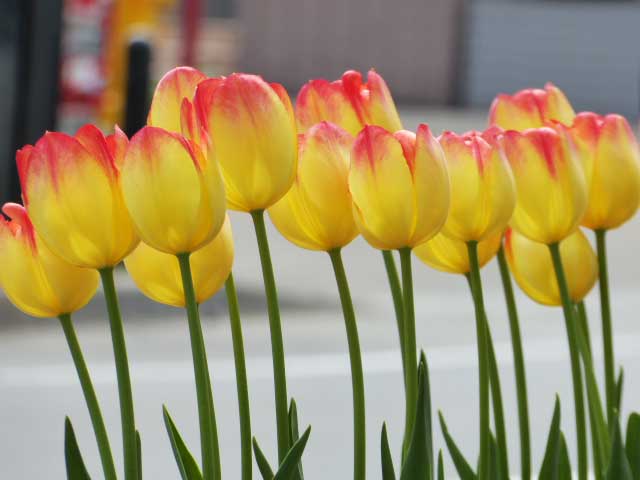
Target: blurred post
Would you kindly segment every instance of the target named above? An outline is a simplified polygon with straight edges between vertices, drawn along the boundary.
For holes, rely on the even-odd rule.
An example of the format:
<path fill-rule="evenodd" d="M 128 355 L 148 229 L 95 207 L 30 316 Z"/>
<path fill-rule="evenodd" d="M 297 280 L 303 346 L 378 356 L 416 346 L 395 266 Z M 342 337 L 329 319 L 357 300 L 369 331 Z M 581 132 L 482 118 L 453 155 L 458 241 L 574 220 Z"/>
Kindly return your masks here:
<path fill-rule="evenodd" d="M 126 135 L 130 137 L 145 125 L 146 121 L 149 104 L 149 100 L 151 55 L 151 47 L 150 42 L 146 39 L 141 37 L 131 41 L 128 50 L 128 61 L 127 70 L 128 74 L 126 92 L 126 98 L 125 121 L 124 123 Z"/>
<path fill-rule="evenodd" d="M 183 0 L 183 32 L 184 38 L 183 49 L 181 57 L 181 62 L 183 65 L 194 66 L 195 62 L 195 51 L 197 43 L 200 23 L 200 19 L 202 11 L 201 6 L 201 0 Z"/>

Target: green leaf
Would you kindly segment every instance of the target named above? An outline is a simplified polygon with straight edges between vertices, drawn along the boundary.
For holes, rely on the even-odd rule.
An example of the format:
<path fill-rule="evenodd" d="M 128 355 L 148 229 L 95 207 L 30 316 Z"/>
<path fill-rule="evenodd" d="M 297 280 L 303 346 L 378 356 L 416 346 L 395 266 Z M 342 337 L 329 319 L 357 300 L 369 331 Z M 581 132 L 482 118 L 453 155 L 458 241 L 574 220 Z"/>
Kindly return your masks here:
<path fill-rule="evenodd" d="M 90 477 L 83 460 L 78 446 L 76 436 L 69 417 L 65 417 L 65 438 L 64 442 L 65 450 L 65 456 L 67 475 L 67 480 L 90 480 Z"/>
<path fill-rule="evenodd" d="M 311 427 L 309 426 L 303 434 L 291 448 L 283 460 L 276 474 L 273 478 L 273 480 L 289 480 L 293 478 L 293 476 L 297 470 L 297 467 L 303 454 L 309 437 L 311 432 Z"/>
<path fill-rule="evenodd" d="M 389 444 L 387 432 L 386 423 L 383 423 L 381 439 L 381 452 L 382 474 L 382 480 L 396 480 L 395 469 L 394 470 L 393 460 Z"/>
<path fill-rule="evenodd" d="M 462 480 L 475 480 L 477 477 L 473 470 L 458 448 L 450 434 L 447 427 L 443 416 L 441 412 L 439 412 L 439 416 L 441 427 L 446 444 L 455 467 L 458 474 Z"/>
<path fill-rule="evenodd" d="M 138 480 L 142 480 L 143 475 L 142 474 L 142 458 L 141 443 L 141 439 L 140 434 L 138 430 L 136 430 L 136 438 L 137 450 L 138 472 Z"/>
<path fill-rule="evenodd" d="M 619 422 L 616 414 L 614 427 L 613 442 L 611 449 L 611 455 L 606 475 L 606 480 L 633 480 L 633 475 L 624 447 Z"/>
<path fill-rule="evenodd" d="M 289 419 L 290 441 L 290 449 L 299 438 L 298 418 L 297 411 L 297 406 L 295 400 L 291 399 L 289 411 Z M 304 480 L 303 471 L 301 462 L 299 462 L 297 471 L 292 478 L 292 480 Z"/>
<path fill-rule="evenodd" d="M 626 438 L 626 453 L 633 475 L 634 480 L 640 480 L 640 414 L 635 412 L 630 415 L 627 423 Z"/>
<path fill-rule="evenodd" d="M 428 369 L 424 352 L 422 352 L 419 364 L 418 373 L 418 398 L 417 402 L 416 415 L 409 445 L 404 463 L 402 466 L 400 480 L 426 479 L 433 479 L 433 458 L 431 424 L 431 405 Z"/>
<path fill-rule="evenodd" d="M 572 480 L 572 474 L 570 460 L 566 440 L 564 435 L 561 430 L 560 435 L 560 448 L 559 452 L 558 475 L 558 480 Z"/>
<path fill-rule="evenodd" d="M 620 368 L 618 378 L 616 384 L 616 403 L 615 403 L 617 411 L 620 412 L 624 386 L 624 372 L 623 368 Z"/>
<path fill-rule="evenodd" d="M 494 422 L 496 433 L 496 450 L 500 478 L 506 479 L 510 479 L 509 470 L 508 451 L 507 438 L 505 426 L 504 412 L 501 387 L 499 373 L 492 336 L 489 327 L 487 319 L 485 314 L 485 320 L 489 357 L 489 375 L 490 379 L 491 395 L 493 402 Z"/>
<path fill-rule="evenodd" d="M 498 453 L 498 449 L 496 439 L 492 432 L 490 432 L 489 453 L 489 457 L 488 478 L 495 480 L 504 480 L 502 474 L 502 470 L 500 466 L 500 462 Z"/>
<path fill-rule="evenodd" d="M 167 406 L 163 406 L 163 416 L 165 425 L 169 438 L 174 455 L 182 480 L 202 480 L 203 477 L 197 463 L 187 447 L 175 425 L 166 407 Z"/>
<path fill-rule="evenodd" d="M 555 406 L 550 428 L 543 460 L 539 475 L 539 480 L 560 480 L 559 472 L 561 443 L 561 436 L 560 425 L 561 411 L 559 398 L 556 396 Z"/>
<path fill-rule="evenodd" d="M 256 438 L 254 436 L 253 441 L 253 448 L 256 461 L 259 469 L 264 480 L 271 480 L 274 478 L 274 474 L 270 466 L 266 457 L 262 451 L 259 446 Z"/>
<path fill-rule="evenodd" d="M 445 475 L 444 471 L 443 458 L 442 450 L 439 450 L 438 458 L 437 477 L 438 480 L 445 480 Z"/>

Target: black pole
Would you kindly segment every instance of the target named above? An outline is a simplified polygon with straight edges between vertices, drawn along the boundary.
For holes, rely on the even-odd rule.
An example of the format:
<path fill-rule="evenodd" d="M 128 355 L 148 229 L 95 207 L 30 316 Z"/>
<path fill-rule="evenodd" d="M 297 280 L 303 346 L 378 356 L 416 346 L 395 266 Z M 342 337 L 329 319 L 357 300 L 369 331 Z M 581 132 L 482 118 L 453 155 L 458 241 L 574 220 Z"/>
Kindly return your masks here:
<path fill-rule="evenodd" d="M 146 39 L 135 39 L 130 42 L 128 49 L 128 73 L 126 95 L 125 118 L 125 124 L 124 129 L 129 138 L 133 135 L 146 124 L 149 102 L 150 71 L 151 59 L 151 45 Z"/>

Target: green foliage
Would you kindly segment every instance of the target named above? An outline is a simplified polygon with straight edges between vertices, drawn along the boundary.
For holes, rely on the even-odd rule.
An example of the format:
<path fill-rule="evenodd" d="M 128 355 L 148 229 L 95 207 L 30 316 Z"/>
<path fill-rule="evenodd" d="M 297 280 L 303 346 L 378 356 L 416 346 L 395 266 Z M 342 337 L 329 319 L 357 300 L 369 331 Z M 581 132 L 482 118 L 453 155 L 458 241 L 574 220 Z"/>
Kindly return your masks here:
<path fill-rule="evenodd" d="M 65 417 L 65 439 L 64 443 L 65 449 L 65 456 L 67 475 L 67 480 L 90 480 L 90 477 L 83 460 L 78 446 L 77 441 L 73 427 L 69 417 Z"/>
<path fill-rule="evenodd" d="M 163 406 L 163 416 L 165 425 L 174 455 L 180 474 L 182 480 L 202 480 L 203 477 L 197 463 L 187 447 L 175 425 L 166 407 L 167 406 Z"/>

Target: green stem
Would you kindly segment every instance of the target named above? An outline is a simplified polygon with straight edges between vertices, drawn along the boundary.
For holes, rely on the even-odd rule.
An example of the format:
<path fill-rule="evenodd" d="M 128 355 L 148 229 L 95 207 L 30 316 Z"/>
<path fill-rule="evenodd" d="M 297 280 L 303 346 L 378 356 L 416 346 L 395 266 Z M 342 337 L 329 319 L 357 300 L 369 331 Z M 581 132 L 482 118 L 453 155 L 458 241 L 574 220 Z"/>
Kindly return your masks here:
<path fill-rule="evenodd" d="M 616 406 L 616 389 L 615 366 L 610 304 L 608 270 L 606 244 L 606 230 L 595 230 L 599 268 L 599 286 L 601 307 L 604 361 L 606 394 L 607 414 L 609 424 L 613 423 Z"/>
<path fill-rule="evenodd" d="M 353 397 L 354 423 L 354 480 L 365 480 L 366 474 L 366 428 L 364 379 L 359 338 L 355 314 L 349 287 L 343 263 L 340 248 L 328 252 L 332 263 L 339 292 L 345 323 L 350 357 Z"/>
<path fill-rule="evenodd" d="M 562 301 L 571 360 L 571 366 L 573 379 L 574 397 L 576 421 L 576 430 L 578 454 L 578 471 L 580 480 L 587 480 L 588 458 L 586 440 L 585 411 L 583 393 L 583 387 L 579 355 L 578 337 L 572 299 L 571 300 L 561 259 L 560 249 L 558 243 L 554 243 L 549 245 L 558 285 Z"/>
<path fill-rule="evenodd" d="M 251 430 L 250 409 L 245 357 L 242 327 L 235 285 L 233 277 L 231 273 L 225 283 L 225 289 L 229 312 L 233 345 L 236 374 L 237 390 L 240 420 L 242 480 L 251 480 L 252 476 L 252 463 Z"/>
<path fill-rule="evenodd" d="M 404 332 L 404 319 L 403 294 L 396 266 L 392 251 L 382 251 L 382 255 L 384 260 L 385 268 L 392 296 L 396 318 L 402 360 L 403 374 L 403 379 L 406 383 L 405 349 Z"/>
<path fill-rule="evenodd" d="M 592 349 L 589 329 L 588 322 L 588 318 L 584 301 L 576 303 L 578 325 L 582 334 L 583 334 L 587 350 L 591 356 Z"/>
<path fill-rule="evenodd" d="M 500 271 L 509 319 L 515 371 L 516 389 L 518 406 L 520 437 L 521 461 L 521 474 L 522 480 L 530 480 L 531 476 L 531 462 L 530 429 L 528 405 L 527 385 L 522 341 L 518 315 L 512 283 L 503 247 L 498 250 L 498 259 Z"/>
<path fill-rule="evenodd" d="M 202 464 L 204 480 L 219 480 L 221 476 L 220 471 L 219 454 L 217 450 L 217 434 L 214 421 L 212 404 L 213 400 L 210 384 L 210 378 L 202 329 L 190 266 L 189 253 L 177 255 L 181 273 L 189 328 L 197 398 L 200 429 Z"/>
<path fill-rule="evenodd" d="M 278 455 L 279 463 L 283 461 L 289 449 L 290 442 L 289 435 L 286 374 L 283 339 L 277 291 L 272 264 L 264 218 L 264 213 L 261 209 L 251 213 L 254 224 L 261 262 L 268 309 L 269 322 L 271 339 L 274 376 L 275 400 L 277 428 Z"/>
<path fill-rule="evenodd" d="M 480 274 L 477 246 L 477 241 L 469 241 L 467 246 L 470 263 L 470 273 L 472 289 L 476 293 L 473 295 L 476 317 L 476 325 L 479 372 L 479 404 L 480 422 L 479 426 L 480 436 L 480 455 L 478 473 L 479 480 L 488 480 L 489 454 L 490 431 L 489 410 L 489 385 L 488 348 L 486 318 Z"/>
<path fill-rule="evenodd" d="M 121 416 L 125 474 L 125 480 L 138 480 L 138 471 L 137 448 L 134 408 L 130 375 L 124 331 L 113 274 L 113 267 L 106 267 L 99 270 L 102 282 L 110 323 L 111 334 L 116 368 Z"/>
<path fill-rule="evenodd" d="M 116 480 L 117 477 L 108 436 L 95 390 L 71 319 L 70 314 L 63 314 L 58 317 L 61 323 L 77 373 L 83 392 L 93 427 L 106 480 Z"/>
<path fill-rule="evenodd" d="M 405 426 L 403 444 L 403 461 L 409 447 L 416 413 L 418 390 L 417 355 L 417 347 L 415 323 L 412 270 L 411 263 L 411 248 L 403 248 L 399 250 L 401 262 L 402 280 L 404 322 L 405 360 L 405 388 L 406 392 L 405 419 Z"/>

